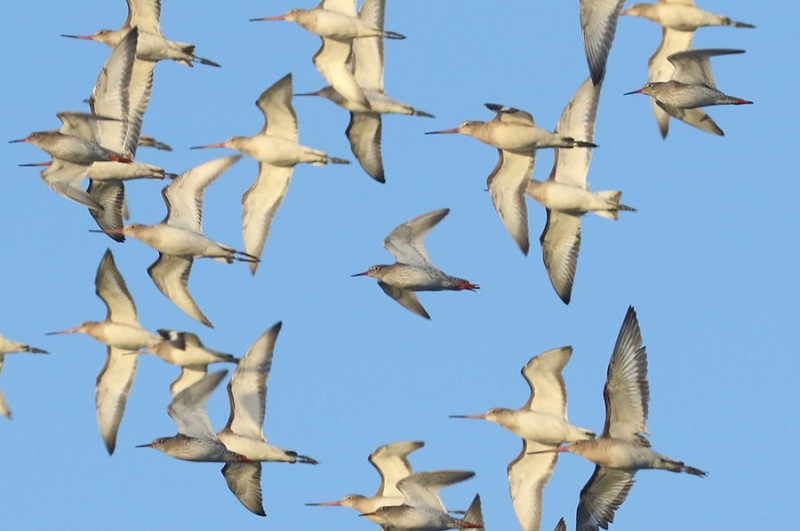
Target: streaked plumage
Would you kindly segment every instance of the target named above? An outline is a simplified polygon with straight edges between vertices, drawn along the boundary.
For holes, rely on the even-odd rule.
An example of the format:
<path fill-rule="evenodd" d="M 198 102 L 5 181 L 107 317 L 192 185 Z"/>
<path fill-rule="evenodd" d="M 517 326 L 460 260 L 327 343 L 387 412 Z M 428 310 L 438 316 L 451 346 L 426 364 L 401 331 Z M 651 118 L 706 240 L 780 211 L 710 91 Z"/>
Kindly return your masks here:
<path fill-rule="evenodd" d="M 656 104 L 668 114 L 704 131 L 722 136 L 723 132 L 717 125 L 700 107 L 730 104 L 737 105 L 754 103 L 751 101 L 727 95 L 716 88 L 709 58 L 714 56 L 744 53 L 744 50 L 724 49 L 697 49 L 674 53 L 667 58 L 674 67 L 670 80 L 661 82 L 648 82 L 640 89 L 625 94 L 646 94 L 652 97 Z"/>
<path fill-rule="evenodd" d="M 449 209 L 445 208 L 423 214 L 396 227 L 384 240 L 384 248 L 395 256 L 396 262 L 391 265 L 374 265 L 366 271 L 351 276 L 368 276 L 378 279 L 378 284 L 385 293 L 409 310 L 427 319 L 431 318 L 416 296 L 415 291 L 466 290 L 475 291 L 480 287 L 462 278 L 447 275 L 435 266 L 430 259 L 424 246 L 424 239 L 430 230 L 449 213 Z"/>

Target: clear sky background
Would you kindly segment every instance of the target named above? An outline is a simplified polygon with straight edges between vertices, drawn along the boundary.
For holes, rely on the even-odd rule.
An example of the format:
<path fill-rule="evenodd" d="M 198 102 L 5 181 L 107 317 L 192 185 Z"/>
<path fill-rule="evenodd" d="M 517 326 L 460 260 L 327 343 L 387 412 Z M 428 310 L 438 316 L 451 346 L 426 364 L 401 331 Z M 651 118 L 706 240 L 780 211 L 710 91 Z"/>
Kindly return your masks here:
<path fill-rule="evenodd" d="M 7 356 L 0 383 L 15 419 L 0 419 L 0 519 L 8 529 L 213 529 L 375 529 L 350 509 L 305 507 L 303 503 L 337 499 L 350 492 L 373 495 L 379 480 L 366 458 L 378 445 L 399 440 L 424 440 L 427 446 L 410 457 L 416 471 L 453 468 L 476 470 L 476 478 L 444 492 L 448 507 L 463 510 L 480 491 L 487 528 L 503 531 L 517 526 L 508 492 L 506 465 L 520 452 L 520 439 L 489 422 L 449 419 L 449 414 L 482 413 L 493 406 L 520 407 L 529 392 L 518 370 L 535 354 L 569 344 L 575 352 L 565 371 L 571 422 L 600 432 L 604 421 L 603 389 L 608 361 L 628 304 L 635 306 L 648 350 L 653 448 L 711 473 L 705 478 L 643 470 L 611 529 L 764 529 L 782 527 L 795 500 L 798 352 L 797 137 L 795 53 L 797 6 L 706 0 L 701 7 L 756 25 L 758 29 L 706 28 L 696 34 L 695 48 L 744 48 L 748 53 L 713 60 L 718 87 L 755 105 L 707 109 L 727 135 L 718 138 L 674 121 L 667 141 L 659 136 L 647 96 L 622 96 L 647 81 L 647 60 L 659 44 L 661 28 L 645 20 L 622 17 L 612 50 L 600 105 L 590 183 L 592 189 L 619 189 L 638 213 L 622 213 L 617 223 L 587 214 L 572 303 L 565 307 L 549 284 L 537 240 L 545 221 L 544 209 L 529 200 L 530 255 L 523 257 L 496 215 L 484 182 L 498 159 L 496 150 L 465 136 L 424 136 L 423 132 L 493 117 L 482 103 L 500 102 L 530 111 L 541 126 L 553 129 L 565 105 L 587 75 L 576 2 L 389 2 L 385 27 L 409 38 L 385 43 L 387 93 L 437 117 L 384 116 L 383 147 L 387 184 L 377 184 L 357 166 L 297 167 L 288 195 L 277 215 L 256 277 L 243 265 L 196 260 L 189 290 L 216 327 L 210 330 L 186 316 L 158 292 L 145 271 L 158 254 L 135 239 L 120 245 L 97 233 L 87 210 L 52 193 L 24 163 L 48 160 L 46 154 L 27 145 L 1 143 L 0 240 L 2 244 L 0 334 L 49 350 L 50 356 Z M 137 305 L 143 327 L 193 330 L 210 347 L 242 356 L 260 333 L 282 319 L 269 388 L 265 433 L 272 443 L 315 457 L 320 466 L 265 464 L 263 478 L 265 520 L 248 513 L 227 489 L 218 464 L 188 464 L 136 446 L 177 431 L 166 410 L 177 369 L 152 356 L 142 357 L 114 455 L 108 457 L 98 432 L 94 405 L 95 379 L 105 360 L 105 347 L 86 336 L 47 336 L 43 334 L 106 317 L 92 284 L 98 263 L 109 246 Z M 310 61 L 321 41 L 292 23 L 247 21 L 298 7 L 296 0 L 217 2 L 164 0 L 161 28 L 170 39 L 196 43 L 198 54 L 223 64 L 221 69 L 161 62 L 142 131 L 174 146 L 170 154 L 142 148 L 136 158 L 179 173 L 231 150 L 191 151 L 187 147 L 258 132 L 263 118 L 253 102 L 266 87 L 291 71 L 296 92 L 316 90 L 325 83 Z M 127 14 L 123 0 L 30 1 L 4 5 L 0 138 L 10 140 L 59 125 L 55 112 L 81 109 L 110 50 L 102 45 L 59 37 L 121 26 Z M 394 262 L 381 241 L 399 223 L 442 206 L 452 211 L 427 237 L 428 252 L 442 270 L 482 285 L 479 292 L 421 293 L 432 320 L 417 317 L 385 296 L 372 279 L 349 277 L 373 264 Z M 209 237 L 241 249 L 241 196 L 257 176 L 256 162 L 246 157 L 208 188 L 203 229 Z M 345 137 L 349 113 L 322 99 L 295 98 L 301 143 L 354 160 Z M 572 530 L 579 492 L 594 468 L 578 456 L 564 455 L 544 493 L 543 530 L 565 515 Z M 165 216 L 159 180 L 127 185 L 132 221 L 155 224 Z M 228 400 L 221 387 L 208 403 L 213 423 L 220 429 L 228 418 Z M 551 170 L 552 152 L 541 151 L 533 176 L 544 180 Z"/>

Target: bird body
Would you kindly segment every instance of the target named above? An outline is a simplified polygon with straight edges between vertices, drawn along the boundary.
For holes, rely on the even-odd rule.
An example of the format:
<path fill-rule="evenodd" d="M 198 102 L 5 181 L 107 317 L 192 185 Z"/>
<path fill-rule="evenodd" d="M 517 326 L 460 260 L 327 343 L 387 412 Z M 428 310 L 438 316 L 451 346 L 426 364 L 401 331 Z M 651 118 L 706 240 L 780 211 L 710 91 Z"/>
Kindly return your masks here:
<path fill-rule="evenodd" d="M 159 336 L 132 324 L 103 321 L 99 322 L 89 321 L 71 329 L 52 333 L 83 333 L 110 347 L 135 352 L 140 349 L 154 346 L 162 340 Z"/>
<path fill-rule="evenodd" d="M 326 165 L 330 159 L 326 153 L 316 149 L 305 146 L 286 138 L 265 134 L 258 134 L 251 137 L 231 137 L 217 146 L 213 145 L 204 147 L 225 147 L 239 151 L 246 154 L 260 162 L 283 167 L 293 167 L 299 163 L 309 163 L 315 165 Z"/>
<path fill-rule="evenodd" d="M 235 261 L 258 261 L 256 257 L 211 240 L 202 233 L 202 215 L 203 197 L 207 186 L 240 159 L 241 155 L 213 159 L 180 175 L 161 191 L 169 213 L 162 222 L 154 225 L 130 224 L 119 229 L 108 229 L 101 231 L 110 234 L 123 234 L 137 239 L 159 251 L 159 258 L 148 269 L 149 274 L 160 291 L 186 313 L 207 326 L 212 326 L 188 292 L 188 281 L 194 257 L 208 257 L 227 263 Z"/>
<path fill-rule="evenodd" d="M 351 276 L 369 276 L 377 279 L 379 285 L 386 294 L 411 311 L 425 318 L 430 318 L 414 292 L 418 291 L 465 290 L 476 291 L 480 286 L 471 283 L 465 279 L 448 275 L 433 265 L 424 246 L 424 238 L 433 227 L 446 216 L 449 210 L 445 208 L 424 214 L 406 222 L 395 228 L 384 241 L 384 247 L 394 255 L 398 262 L 391 265 L 374 265 L 366 271 Z"/>
<path fill-rule="evenodd" d="M 11 142 L 25 142 L 35 146 L 45 151 L 53 157 L 77 164 L 87 166 L 96 161 L 115 161 L 126 162 L 130 161 L 125 156 L 105 148 L 96 142 L 73 135 L 65 134 L 59 131 L 41 131 L 32 133 L 24 139 L 16 140 Z"/>
<path fill-rule="evenodd" d="M 168 408 L 168 413 L 178 426 L 178 433 L 174 436 L 157 438 L 153 442 L 136 447 L 151 447 L 180 460 L 207 462 L 248 462 L 244 456 L 230 451 L 218 440 L 213 431 L 206 407 L 206 403 L 211 394 L 227 373 L 227 369 L 204 376 L 201 380 L 175 395 Z"/>
<path fill-rule="evenodd" d="M 730 96 L 712 87 L 704 85 L 683 83 L 673 80 L 661 82 L 649 82 L 641 89 L 642 93 L 651 96 L 664 105 L 677 108 L 690 109 L 707 106 L 731 104 L 736 105 L 753 103 L 741 98 Z"/>
<path fill-rule="evenodd" d="M 582 456 L 596 463 L 595 471 L 582 490 L 577 511 L 578 529 L 596 530 L 600 527 L 606 528 L 613 519 L 615 511 L 621 506 L 634 482 L 634 474 L 641 469 L 661 469 L 704 477 L 705 472 L 653 451 L 648 440 L 647 421 L 649 414 L 649 383 L 647 379 L 647 355 L 635 310 L 629 307 L 621 328 L 609 363 L 604 393 L 606 408 L 605 426 L 601 435 L 595 440 L 574 442 L 557 448 L 542 450 L 538 453 L 557 452 L 571 452 Z"/>
<path fill-rule="evenodd" d="M 633 473 L 641 469 L 661 469 L 676 472 L 683 472 L 703 477 L 706 473 L 693 467 L 687 466 L 682 462 L 668 457 L 654 451 L 647 445 L 643 445 L 638 442 L 632 442 L 624 440 L 617 440 L 606 437 L 600 437 L 593 440 L 572 443 L 569 448 L 569 452 L 577 454 L 593 462 L 599 466 L 613 469 L 622 470 Z"/>
<path fill-rule="evenodd" d="M 518 154 L 530 155 L 538 149 L 549 148 L 597 147 L 592 143 L 551 132 L 536 126 L 533 118 L 529 113 L 506 105 L 487 103 L 486 107 L 497 113 L 495 117 L 488 121 L 467 121 L 452 129 L 431 132 L 427 134 L 437 134 L 458 133 L 467 135 L 496 148 Z"/>
<path fill-rule="evenodd" d="M 237 258 L 237 251 L 232 248 L 211 240 L 203 234 L 192 230 L 163 223 L 152 225 L 146 225 L 133 223 L 124 227 L 121 232 L 126 235 L 139 240 L 163 254 L 190 257 L 194 258 L 201 257 L 207 257 L 231 264 Z"/>
<path fill-rule="evenodd" d="M 732 104 L 737 105 L 754 103 L 751 101 L 727 95 L 716 88 L 710 61 L 713 56 L 745 53 L 744 50 L 726 49 L 695 49 L 674 53 L 666 58 L 675 67 L 669 81 L 650 81 L 641 88 L 625 94 L 647 94 L 667 114 L 704 131 L 722 136 L 723 132 L 717 125 L 700 107 L 715 105 Z M 666 129 L 662 127 L 662 136 L 666 135 Z"/>
<path fill-rule="evenodd" d="M 136 57 L 141 60 L 151 62 L 156 62 L 167 59 L 173 60 L 191 67 L 194 62 L 211 66 L 220 67 L 217 63 L 195 55 L 195 45 L 188 43 L 172 41 L 164 36 L 160 28 L 161 0 L 127 0 L 128 14 L 124 25 L 116 30 L 102 29 L 91 35 L 61 35 L 67 37 L 100 42 L 114 49 L 132 27 L 136 27 L 140 35 L 136 48 Z"/>
<path fill-rule="evenodd" d="M 590 212 L 594 212 L 601 216 L 616 219 L 618 210 L 631 210 L 630 208 L 620 204 L 622 193 L 618 191 L 605 191 L 593 192 L 583 188 L 553 180 L 537 181 L 532 179 L 527 186 L 527 194 L 548 209 L 576 215 L 580 215 Z"/>
<path fill-rule="evenodd" d="M 219 362 L 237 362 L 238 358 L 233 355 L 210 349 L 204 346 L 197 335 L 192 333 L 160 329 L 158 333 L 162 340 L 148 350 L 166 362 L 178 366 L 196 366 Z"/>
<path fill-rule="evenodd" d="M 125 282 L 116 266 L 112 252 L 108 249 L 101 260 L 96 273 L 95 280 L 96 293 L 103 301 L 107 308 L 107 319 L 102 322 L 86 322 L 74 328 L 52 333 L 50 334 L 77 333 L 84 333 L 106 344 L 107 348 L 106 363 L 97 378 L 96 387 L 96 409 L 100 431 L 109 454 L 113 454 L 115 448 L 117 435 L 136 373 L 138 356 L 134 355 L 141 349 L 149 347 L 159 342 L 160 337 L 141 328 L 138 320 L 136 307 Z"/>
<path fill-rule="evenodd" d="M 239 454 L 229 451 L 222 442 L 207 438 L 191 437 L 180 433 L 174 436 L 155 439 L 152 443 L 145 445 L 139 445 L 139 447 L 151 447 L 169 455 L 174 458 L 182 460 L 200 462 L 247 462 L 245 458 Z"/>
<path fill-rule="evenodd" d="M 362 515 L 379 524 L 392 529 L 423 531 L 441 531 L 453 528 L 483 528 L 482 515 L 472 507 L 472 511 L 467 514 L 464 519 L 455 518 L 450 515 L 441 500 L 439 492 L 442 488 L 468 479 L 474 476 L 473 471 L 443 470 L 441 471 L 423 472 L 410 475 L 398 481 L 397 488 L 403 495 L 403 504 L 382 506 L 371 513 L 362 513 Z M 479 516 L 481 523 L 477 522 Z"/>
<path fill-rule="evenodd" d="M 523 439 L 521 452 L 507 467 L 509 490 L 516 515 L 522 529 L 526 531 L 538 530 L 541 522 L 543 491 L 553 472 L 557 461 L 557 455 L 543 452 L 552 451 L 565 441 L 582 441 L 594 439 L 594 432 L 571 424 L 567 421 L 567 404 L 566 387 L 562 372 L 572 355 L 572 347 L 562 347 L 546 351 L 530 359 L 520 371 L 531 392 L 527 401 L 520 409 L 493 408 L 483 415 L 451 415 L 456 418 L 484 419 L 496 423 Z"/>
<path fill-rule="evenodd" d="M 305 504 L 312 506 L 341 506 L 353 508 L 361 514 L 367 514 L 367 518 L 378 524 L 369 513 L 374 513 L 379 507 L 402 505 L 404 501 L 404 496 L 397 486 L 399 481 L 414 473 L 407 458 L 409 454 L 425 445 L 420 441 L 400 441 L 380 446 L 370 454 L 369 461 L 381 476 L 381 483 L 375 495 L 369 497 L 358 494 L 349 494 L 337 501 Z"/>
<path fill-rule="evenodd" d="M 572 442 L 594 439 L 595 432 L 571 424 L 559 416 L 523 408 L 516 410 L 501 408 L 493 408 L 485 415 L 485 419 L 495 423 L 524 439 L 546 445 L 557 446 L 565 442 Z"/>
<path fill-rule="evenodd" d="M 234 136 L 220 143 L 196 146 L 192 149 L 225 147 L 243 152 L 259 161 L 259 171 L 255 182 L 242 198 L 242 228 L 245 250 L 248 255 L 259 259 L 262 254 L 270 231 L 272 221 L 288 190 L 295 166 L 300 163 L 309 163 L 313 165 L 324 165 L 328 163 L 350 163 L 346 160 L 328 156 L 325 152 L 300 145 L 297 118 L 292 103 L 292 76 L 290 72 L 263 91 L 255 103 L 264 116 L 264 125 L 260 132 L 250 137 Z M 251 272 L 255 274 L 258 267 L 258 259 L 250 263 Z"/>
<path fill-rule="evenodd" d="M 548 178 L 543 181 L 532 179 L 526 183 L 526 193 L 547 209 L 547 222 L 540 236 L 543 260 L 553 287 L 565 305 L 570 302 L 581 239 L 581 215 L 592 211 L 605 218 L 616 220 L 620 211 L 634 211 L 636 210 L 620 203 L 622 191 L 605 191 L 593 192 L 588 189 L 587 178 L 592 157 L 592 149 L 580 147 L 565 149 L 557 148 L 552 169 Z M 589 77 L 579 87 L 564 109 L 556 129 L 557 133 L 570 137 L 583 138 L 590 142 L 594 139 L 595 124 L 602 83 L 596 85 Z"/>
<path fill-rule="evenodd" d="M 729 17 L 709 12 L 698 8 L 693 0 L 659 0 L 653 4 L 634 4 L 620 14 L 636 16 L 648 19 L 666 28 L 687 32 L 692 32 L 701 27 L 712 26 L 728 26 L 754 28 L 751 24 L 733 21 Z"/>

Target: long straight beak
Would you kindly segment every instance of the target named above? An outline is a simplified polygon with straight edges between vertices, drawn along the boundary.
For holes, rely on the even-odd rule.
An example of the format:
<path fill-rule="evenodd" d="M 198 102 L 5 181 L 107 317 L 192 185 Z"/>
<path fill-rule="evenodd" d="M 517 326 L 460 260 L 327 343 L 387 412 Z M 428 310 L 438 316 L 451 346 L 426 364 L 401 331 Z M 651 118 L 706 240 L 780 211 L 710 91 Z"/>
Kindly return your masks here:
<path fill-rule="evenodd" d="M 365 271 L 365 272 L 354 274 L 351 275 L 351 277 L 366 276 L 368 273 L 368 271 Z"/>
<path fill-rule="evenodd" d="M 643 89 L 639 89 L 637 90 L 625 93 L 623 95 L 639 94 L 643 93 Z"/>
<path fill-rule="evenodd" d="M 254 18 L 248 19 L 251 21 L 268 21 L 285 20 L 286 16 L 284 13 L 283 15 L 279 15 L 266 17 Z"/>
<path fill-rule="evenodd" d="M 452 134 L 459 133 L 459 132 L 458 128 L 451 128 L 453 129 L 449 129 L 437 131 L 433 131 L 425 132 L 425 134 Z"/>
<path fill-rule="evenodd" d="M 28 138 L 26 136 L 26 138 L 11 140 L 7 143 L 13 143 L 28 142 Z"/>
<path fill-rule="evenodd" d="M 86 40 L 93 40 L 93 36 L 89 35 L 77 35 L 61 34 L 62 37 L 77 39 Z"/>
<path fill-rule="evenodd" d="M 78 331 L 77 327 L 73 328 L 72 328 L 59 331 L 49 332 L 44 335 L 58 335 L 63 334 L 78 333 Z"/>
<path fill-rule="evenodd" d="M 455 418 L 476 419 L 486 420 L 486 415 L 484 414 L 475 415 L 477 414 L 472 414 L 470 415 L 449 415 L 450 418 Z"/>
<path fill-rule="evenodd" d="M 309 503 L 305 503 L 306 506 L 341 506 L 343 502 L 339 501 L 333 501 L 329 502 L 323 502 Z"/>
<path fill-rule="evenodd" d="M 47 162 L 31 163 L 20 164 L 17 166 L 22 167 L 39 167 L 48 166 L 48 167 L 52 165 L 52 161 L 45 161 Z"/>
<path fill-rule="evenodd" d="M 89 229 L 89 232 L 97 233 L 112 234 L 116 234 L 125 235 L 124 229 Z"/>
<path fill-rule="evenodd" d="M 227 147 L 222 143 L 214 143 L 216 144 L 212 144 L 197 146 L 190 147 L 190 149 L 196 149 L 217 148 L 222 148 Z"/>
<path fill-rule="evenodd" d="M 317 92 L 300 93 L 296 93 L 292 95 L 294 96 L 318 96 L 320 95 L 320 91 L 315 91 Z"/>
<path fill-rule="evenodd" d="M 567 446 L 561 446 L 553 448 L 544 450 L 543 450 L 528 452 L 526 453 L 531 454 L 554 453 L 560 453 L 569 452 L 569 447 Z"/>
<path fill-rule="evenodd" d="M 138 448 L 151 447 L 152 449 L 152 443 L 148 443 L 148 444 L 137 445 L 134 447 Z"/>

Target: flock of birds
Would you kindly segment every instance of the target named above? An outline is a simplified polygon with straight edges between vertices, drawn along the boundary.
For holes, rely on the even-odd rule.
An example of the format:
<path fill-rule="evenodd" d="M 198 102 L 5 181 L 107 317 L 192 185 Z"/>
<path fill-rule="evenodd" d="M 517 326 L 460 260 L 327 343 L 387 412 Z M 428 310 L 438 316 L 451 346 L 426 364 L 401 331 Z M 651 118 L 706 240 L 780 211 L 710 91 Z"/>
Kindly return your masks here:
<path fill-rule="evenodd" d="M 40 176 L 53 191 L 87 208 L 102 233 L 120 243 L 132 237 L 158 250 L 159 257 L 147 270 L 158 289 L 182 311 L 205 326 L 213 326 L 188 291 L 193 259 L 205 257 L 228 263 L 245 261 L 255 276 L 275 217 L 297 164 L 345 164 L 349 161 L 300 144 L 293 95 L 316 95 L 330 100 L 351 112 L 346 134 L 357 162 L 376 181 L 385 182 L 381 150 L 381 114 L 392 113 L 428 117 L 433 116 L 389 97 L 384 88 L 384 40 L 406 38 L 384 28 L 385 0 L 364 0 L 357 13 L 355 0 L 324 0 L 316 7 L 253 20 L 294 22 L 323 40 L 313 62 L 329 85 L 313 93 L 294 94 L 290 73 L 266 89 L 255 102 L 266 120 L 260 132 L 198 147 L 234 149 L 259 161 L 257 180 L 242 197 L 243 250 L 211 240 L 202 231 L 202 211 L 205 188 L 243 156 L 233 155 L 212 159 L 177 176 L 136 159 L 138 145 L 169 149 L 165 144 L 140 134 L 158 60 L 218 67 L 217 63 L 194 54 L 194 45 L 170 41 L 160 32 L 160 0 L 128 0 L 128 18 L 122 27 L 85 36 L 65 36 L 102 42 L 113 49 L 96 80 L 87 111 L 59 112 L 60 130 L 35 132 L 17 141 L 32 144 L 51 156 Z M 692 0 L 660 0 L 623 9 L 623 0 L 580 0 L 580 17 L 590 74 L 565 107 L 554 132 L 537 127 L 530 113 L 501 104 L 485 104 L 496 115 L 487 122 L 471 121 L 429 134 L 463 133 L 498 149 L 499 161 L 486 181 L 495 208 L 516 245 L 527 255 L 529 248 L 526 194 L 547 208 L 547 224 L 540 238 L 544 262 L 554 289 L 564 303 L 570 303 L 581 237 L 581 217 L 589 211 L 616 221 L 620 211 L 636 211 L 621 203 L 621 191 L 590 192 L 587 185 L 597 111 L 608 56 L 620 14 L 645 17 L 663 26 L 662 44 L 649 61 L 649 81 L 635 93 L 650 95 L 661 134 L 666 138 L 670 116 L 709 133 L 724 134 L 701 107 L 753 103 L 717 90 L 709 58 L 744 52 L 731 49 L 690 49 L 694 30 L 707 25 L 752 26 L 698 9 Z M 316 459 L 269 444 L 263 432 L 268 377 L 281 322 L 264 332 L 242 358 L 207 348 L 195 334 L 183 331 L 142 329 L 132 297 L 109 248 L 97 268 L 95 288 L 108 310 L 104 321 L 90 321 L 52 334 L 84 333 L 107 346 L 107 361 L 97 380 L 96 405 L 99 428 L 109 454 L 113 454 L 140 353 L 151 353 L 182 370 L 170 388 L 173 398 L 168 410 L 179 432 L 146 445 L 183 460 L 221 462 L 227 485 L 246 508 L 262 517 L 261 462 L 317 463 Z M 647 437 L 649 394 L 646 352 L 635 311 L 629 307 L 609 363 L 605 388 L 606 420 L 601 435 L 569 423 L 563 370 L 573 352 L 571 347 L 554 348 L 531 359 L 521 370 L 532 392 L 520 409 L 493 408 L 484 414 L 453 416 L 490 420 L 523 438 L 522 452 L 508 465 L 509 491 L 522 530 L 540 529 L 543 489 L 554 471 L 560 452 L 576 453 L 596 463 L 595 471 L 580 493 L 576 529 L 607 528 L 632 487 L 636 470 L 652 468 L 703 476 L 707 473 L 651 450 Z M 308 504 L 349 506 L 387 530 L 415 529 L 484 528 L 479 495 L 462 515 L 447 509 L 438 492 L 475 474 L 466 470 L 413 471 L 407 457 L 424 443 L 406 440 L 379 447 L 368 458 L 381 475 L 381 485 L 374 496 L 348 495 L 338 501 Z M 416 291 L 479 290 L 478 284 L 444 273 L 431 262 L 423 239 L 450 211 L 444 208 L 417 216 L 395 228 L 383 242 L 396 263 L 374 266 L 353 276 L 372 276 L 385 293 L 414 314 L 430 319 Z M 160 224 L 127 224 L 126 181 L 139 178 L 172 179 L 162 192 L 168 213 Z M 228 387 L 230 418 L 221 432 L 213 429 L 205 404 L 228 371 L 207 372 L 209 363 L 235 363 Z M 538 149 L 555 148 L 555 162 L 547 181 L 531 179 Z M 0 370 L 5 353 L 46 351 L 0 337 Z M 0 393 L 0 414 L 11 417 L 10 409 Z"/>

